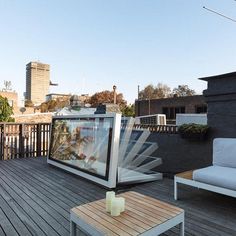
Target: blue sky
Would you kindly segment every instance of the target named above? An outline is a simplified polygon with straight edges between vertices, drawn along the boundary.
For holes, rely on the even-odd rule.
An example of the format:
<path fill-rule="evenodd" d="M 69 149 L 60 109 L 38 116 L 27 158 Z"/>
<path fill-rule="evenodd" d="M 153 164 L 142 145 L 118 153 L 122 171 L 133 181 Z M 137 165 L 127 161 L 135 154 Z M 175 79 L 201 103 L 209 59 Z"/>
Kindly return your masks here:
<path fill-rule="evenodd" d="M 205 82 L 197 80 L 201 77 L 236 71 L 236 23 L 232 22 L 206 11 L 201 7 L 206 6 L 236 19 L 236 1 L 232 0 L 99 0 L 42 0 L 38 1 L 26 0 L 0 0 L 0 88 L 3 84 L 4 79 L 12 81 L 13 87 L 21 97 L 25 89 L 25 65 L 30 61 L 40 61 L 51 65 L 51 81 L 59 83 L 59 87 L 51 88 L 50 92 L 69 93 L 92 93 L 106 89 L 111 90 L 114 83 L 118 88 L 118 92 L 122 92 L 126 100 L 131 103 L 137 98 L 137 87 L 139 84 L 141 89 L 151 83 L 155 85 L 159 82 L 164 83 L 173 88 L 181 84 L 188 84 L 190 88 L 195 89 L 199 94 L 207 86 Z"/>

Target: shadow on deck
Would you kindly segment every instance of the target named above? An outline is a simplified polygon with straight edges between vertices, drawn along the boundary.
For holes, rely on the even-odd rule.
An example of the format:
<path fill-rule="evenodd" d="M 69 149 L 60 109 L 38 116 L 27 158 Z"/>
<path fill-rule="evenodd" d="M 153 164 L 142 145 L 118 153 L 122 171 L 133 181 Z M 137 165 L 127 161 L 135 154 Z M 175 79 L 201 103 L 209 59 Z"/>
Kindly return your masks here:
<path fill-rule="evenodd" d="M 85 203 L 104 198 L 106 189 L 80 178 L 48 165 L 45 158 L 26 158 L 0 162 L 0 235 L 20 235 L 24 236 L 31 235 L 69 235 L 69 212 L 72 207 Z M 186 217 L 185 221 L 186 235 L 212 236 L 219 235 L 236 235 L 236 199 L 229 197 L 205 191 L 195 189 L 185 186 L 180 186 L 179 191 L 180 200 L 176 202 L 173 199 L 173 180 L 168 179 L 151 183 L 137 185 L 125 189 L 139 192 L 176 205 L 184 209 Z M 164 235 L 178 235 L 178 229 L 173 228 Z"/>

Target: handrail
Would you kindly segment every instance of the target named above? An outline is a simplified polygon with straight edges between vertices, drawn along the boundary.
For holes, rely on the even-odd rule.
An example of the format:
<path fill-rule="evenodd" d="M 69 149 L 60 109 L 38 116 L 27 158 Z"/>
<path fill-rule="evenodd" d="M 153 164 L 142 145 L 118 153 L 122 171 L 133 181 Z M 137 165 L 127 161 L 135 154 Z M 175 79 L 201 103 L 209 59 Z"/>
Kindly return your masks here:
<path fill-rule="evenodd" d="M 152 132 L 160 133 L 177 134 L 178 132 L 178 126 L 174 125 L 156 125 L 140 124 L 135 124 L 134 127 L 136 129 L 147 129 Z"/>

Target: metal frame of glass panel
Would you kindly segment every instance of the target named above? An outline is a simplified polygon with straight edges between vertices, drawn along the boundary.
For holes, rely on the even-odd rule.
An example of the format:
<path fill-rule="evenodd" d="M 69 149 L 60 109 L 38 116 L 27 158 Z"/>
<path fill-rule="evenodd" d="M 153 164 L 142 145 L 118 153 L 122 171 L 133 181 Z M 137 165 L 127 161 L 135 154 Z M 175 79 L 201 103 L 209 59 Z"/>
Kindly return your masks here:
<path fill-rule="evenodd" d="M 51 130 L 50 148 L 47 162 L 53 165 L 80 176 L 110 188 L 116 188 L 119 145 L 121 118 L 121 114 L 96 114 L 98 115 L 59 116 L 53 118 Z M 98 168 L 92 168 L 89 164 L 93 163 L 93 167 L 95 161 Z"/>

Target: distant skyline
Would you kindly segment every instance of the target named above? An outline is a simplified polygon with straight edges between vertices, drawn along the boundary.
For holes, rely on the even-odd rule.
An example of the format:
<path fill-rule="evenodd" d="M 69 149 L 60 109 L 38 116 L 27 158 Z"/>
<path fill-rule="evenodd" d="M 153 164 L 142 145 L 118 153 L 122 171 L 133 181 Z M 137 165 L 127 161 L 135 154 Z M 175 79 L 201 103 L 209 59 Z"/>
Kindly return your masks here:
<path fill-rule="evenodd" d="M 92 94 L 104 90 L 112 90 L 113 85 L 117 85 L 117 92 L 121 92 L 129 103 L 133 103 L 137 96 L 138 84 L 141 90 L 148 84 L 156 85 L 161 82 L 172 88 L 185 83 L 199 94 L 208 85 L 197 78 L 236 71 L 235 61 L 236 57 L 236 23 L 204 10 L 203 5 L 235 19 L 236 19 L 236 1 L 232 0 L 136 0 L 71 0 L 65 1 L 59 0 L 43 1 L 19 0 L 0 0 L 0 77 L 1 81 L 0 86 L 1 88 L 5 79 L 11 81 L 13 89 L 22 97 L 26 89 L 26 64 L 32 61 L 38 61 L 49 64 L 51 68 L 51 81 L 58 83 L 59 87 L 51 87 L 50 93 Z"/>

